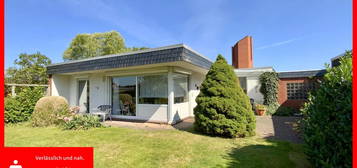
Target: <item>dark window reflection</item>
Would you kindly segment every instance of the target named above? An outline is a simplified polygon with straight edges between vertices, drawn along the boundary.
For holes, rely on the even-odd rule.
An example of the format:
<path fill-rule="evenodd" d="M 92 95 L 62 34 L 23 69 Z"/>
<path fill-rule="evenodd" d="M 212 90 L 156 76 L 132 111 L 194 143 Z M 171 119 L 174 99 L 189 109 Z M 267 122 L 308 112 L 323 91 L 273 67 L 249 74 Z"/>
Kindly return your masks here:
<path fill-rule="evenodd" d="M 113 77 L 112 80 L 112 103 L 113 107 L 112 114 L 114 115 L 135 116 L 136 114 L 136 77 Z"/>

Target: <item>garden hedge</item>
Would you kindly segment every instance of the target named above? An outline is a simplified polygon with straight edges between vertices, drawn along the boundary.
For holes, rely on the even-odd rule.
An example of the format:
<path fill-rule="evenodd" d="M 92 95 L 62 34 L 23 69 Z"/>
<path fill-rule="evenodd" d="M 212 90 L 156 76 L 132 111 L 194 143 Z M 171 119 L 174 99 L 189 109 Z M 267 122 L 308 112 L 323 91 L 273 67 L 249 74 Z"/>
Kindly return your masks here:
<path fill-rule="evenodd" d="M 23 122 L 29 120 L 34 110 L 35 105 L 38 100 L 43 96 L 44 92 L 44 88 L 42 87 L 22 87 L 24 88 L 20 88 L 18 94 L 14 97 L 9 96 L 5 98 L 5 123 L 14 123 Z"/>
<path fill-rule="evenodd" d="M 311 162 L 314 167 L 335 168 L 345 168 L 353 166 L 351 158 L 352 152 L 352 57 L 352 52 L 346 52 L 345 56 L 341 59 L 339 67 L 327 68 L 327 74 L 325 75 L 320 87 L 316 90 L 312 92 L 302 111 L 304 115 L 303 123 L 304 139 L 307 149 L 306 153 L 309 157 Z"/>

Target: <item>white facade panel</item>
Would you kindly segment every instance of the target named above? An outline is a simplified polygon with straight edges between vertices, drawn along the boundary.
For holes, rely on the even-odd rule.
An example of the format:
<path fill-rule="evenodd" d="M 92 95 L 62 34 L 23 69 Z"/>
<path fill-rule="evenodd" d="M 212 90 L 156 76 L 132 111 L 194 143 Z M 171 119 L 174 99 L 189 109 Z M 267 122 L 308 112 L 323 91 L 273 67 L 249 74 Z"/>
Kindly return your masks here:
<path fill-rule="evenodd" d="M 93 74 L 89 76 L 90 96 L 90 110 L 96 109 L 99 105 L 109 105 L 110 103 L 108 100 L 109 95 L 107 87 L 108 83 L 107 83 L 108 81 L 104 74 Z"/>
<path fill-rule="evenodd" d="M 259 78 L 257 77 L 247 77 L 247 93 L 248 97 L 252 98 L 257 103 L 262 104 L 264 100 L 264 98 L 262 94 L 261 94 L 259 90 L 260 90 L 260 85 L 261 87 L 259 80 Z"/>
<path fill-rule="evenodd" d="M 205 74 L 197 73 L 192 73 L 189 80 L 189 114 L 190 116 L 194 116 L 193 110 L 194 108 L 197 104 L 195 100 L 198 95 L 200 92 L 199 86 L 200 87 L 202 83 L 205 78 Z"/>
<path fill-rule="evenodd" d="M 69 76 L 59 75 L 53 75 L 52 78 L 51 88 L 51 92 L 52 96 L 61 96 L 67 99 L 68 102 L 70 97 L 69 94 L 69 88 L 68 84 L 70 80 L 69 81 Z"/>
<path fill-rule="evenodd" d="M 137 111 L 136 113 L 138 118 L 149 121 L 153 121 L 153 122 L 157 121 L 162 122 L 167 122 L 167 105 L 163 105 L 147 104 L 138 104 L 137 107 Z"/>
<path fill-rule="evenodd" d="M 172 118 L 173 123 L 175 123 L 187 117 L 191 116 L 191 113 L 189 107 L 189 102 L 184 102 L 182 103 L 178 103 L 173 105 Z"/>

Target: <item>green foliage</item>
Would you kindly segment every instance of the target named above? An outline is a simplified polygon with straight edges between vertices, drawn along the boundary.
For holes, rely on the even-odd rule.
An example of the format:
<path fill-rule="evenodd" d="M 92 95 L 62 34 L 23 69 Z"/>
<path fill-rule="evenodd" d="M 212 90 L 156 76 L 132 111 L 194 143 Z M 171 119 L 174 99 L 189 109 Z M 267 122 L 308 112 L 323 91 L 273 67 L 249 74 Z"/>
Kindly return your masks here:
<path fill-rule="evenodd" d="M 36 105 L 34 111 L 32 115 L 32 125 L 36 127 L 40 127 L 53 125 L 57 125 L 61 124 L 64 120 L 65 117 L 70 116 L 70 112 L 69 107 L 67 100 L 63 97 L 59 96 L 47 96 L 42 98 L 36 103 Z"/>
<path fill-rule="evenodd" d="M 62 124 L 63 129 L 68 130 L 86 130 L 90 128 L 104 127 L 100 122 L 99 117 L 90 115 L 74 115 L 73 118 L 66 122 Z"/>
<path fill-rule="evenodd" d="M 232 68 L 221 55 L 218 55 L 216 62 L 212 65 L 201 86 L 200 93 L 196 99 L 197 105 L 194 110 L 195 118 L 194 128 L 198 131 L 209 135 L 229 137 L 240 137 L 251 136 L 255 134 L 255 117 L 248 96 L 243 91 Z"/>
<path fill-rule="evenodd" d="M 24 87 L 18 94 L 16 97 L 6 97 L 5 100 L 5 123 L 16 123 L 25 121 L 29 120 L 30 117 L 34 110 L 35 105 L 38 100 L 43 96 L 43 87 Z"/>
<path fill-rule="evenodd" d="M 296 109 L 291 107 L 280 106 L 273 115 L 276 116 L 292 116 L 296 113 L 299 113 L 299 110 Z"/>
<path fill-rule="evenodd" d="M 267 108 L 266 115 L 272 115 L 277 112 L 277 111 L 280 106 L 277 102 L 272 104 L 267 105 Z"/>
<path fill-rule="evenodd" d="M 15 60 L 14 65 L 15 63 L 15 67 L 11 67 L 6 70 L 6 83 L 28 84 L 47 84 L 48 80 L 48 77 L 46 73 L 46 66 L 50 64 L 51 64 L 51 60 L 47 57 L 38 52 L 39 53 L 33 54 L 28 54 L 24 53 L 19 55 L 19 58 Z"/>
<path fill-rule="evenodd" d="M 130 48 L 126 48 L 125 51 L 126 52 L 131 52 L 143 50 L 150 49 L 146 47 L 128 47 Z"/>
<path fill-rule="evenodd" d="M 263 94 L 264 98 L 264 105 L 269 105 L 277 102 L 278 84 L 279 79 L 277 73 L 275 72 L 264 72 L 264 73 L 260 75 L 259 80 L 261 84 L 260 91 Z"/>
<path fill-rule="evenodd" d="M 257 104 L 256 107 L 257 110 L 266 110 L 266 107 L 265 106 L 261 104 Z"/>
<path fill-rule="evenodd" d="M 311 95 L 304 107 L 303 112 L 304 116 L 303 123 L 304 138 L 307 148 L 306 154 L 309 156 L 311 162 L 314 167 L 336 168 L 345 167 L 352 167 L 352 106 L 352 53 L 348 50 L 340 61 L 341 65 L 331 68 L 327 67 L 327 74 L 325 75 L 320 87 L 315 91 L 311 92 Z"/>
<path fill-rule="evenodd" d="M 145 47 L 137 48 L 138 47 L 126 48 L 124 40 L 122 37 L 117 31 L 111 31 L 109 32 L 100 33 L 86 34 L 78 34 L 72 41 L 70 45 L 66 50 L 63 55 L 64 60 L 75 60 L 94 57 L 99 56 L 114 54 L 122 53 L 132 51 L 136 51 L 146 49 Z"/>

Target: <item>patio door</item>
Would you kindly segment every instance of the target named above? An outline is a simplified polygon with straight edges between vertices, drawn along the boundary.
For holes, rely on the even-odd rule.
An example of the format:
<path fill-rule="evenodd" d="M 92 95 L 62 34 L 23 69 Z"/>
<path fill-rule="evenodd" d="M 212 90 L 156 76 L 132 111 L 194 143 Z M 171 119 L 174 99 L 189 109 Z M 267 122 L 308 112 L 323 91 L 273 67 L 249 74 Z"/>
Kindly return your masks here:
<path fill-rule="evenodd" d="M 132 76 L 128 77 L 113 77 L 112 80 L 112 107 L 113 107 L 112 111 L 112 115 L 131 116 L 136 116 L 136 76 Z"/>
<path fill-rule="evenodd" d="M 88 113 L 89 111 L 89 80 L 78 80 L 78 105 L 80 108 L 80 113 Z"/>

